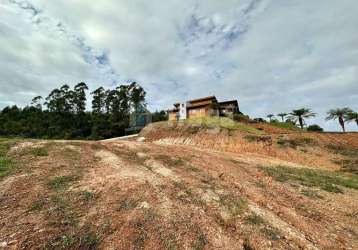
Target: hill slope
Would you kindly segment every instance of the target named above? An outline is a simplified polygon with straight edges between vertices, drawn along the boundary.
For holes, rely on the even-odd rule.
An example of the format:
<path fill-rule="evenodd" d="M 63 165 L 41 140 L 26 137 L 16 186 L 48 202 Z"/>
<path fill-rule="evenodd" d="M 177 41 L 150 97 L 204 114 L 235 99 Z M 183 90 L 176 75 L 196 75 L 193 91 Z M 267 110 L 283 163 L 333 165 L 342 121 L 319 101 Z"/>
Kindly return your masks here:
<path fill-rule="evenodd" d="M 145 129 L 138 140 L 123 140 L 100 142 L 18 140 L 1 140 L 0 155 L 0 244 L 11 249 L 29 248 L 72 249 L 285 249 L 358 249 L 358 189 L 356 167 L 358 151 L 356 145 L 350 145 L 353 136 L 357 140 L 357 135 L 327 134 L 314 134 L 270 135 L 260 130 L 203 126 L 158 123 Z"/>

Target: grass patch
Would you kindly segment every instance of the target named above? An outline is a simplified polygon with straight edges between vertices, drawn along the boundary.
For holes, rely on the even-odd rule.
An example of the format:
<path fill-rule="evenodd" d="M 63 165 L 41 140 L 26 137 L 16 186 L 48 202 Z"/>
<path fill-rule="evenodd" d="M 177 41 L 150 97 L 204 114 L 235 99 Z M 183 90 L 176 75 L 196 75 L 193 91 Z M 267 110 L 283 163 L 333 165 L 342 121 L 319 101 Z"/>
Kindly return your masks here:
<path fill-rule="evenodd" d="M 226 194 L 228 195 L 221 196 L 220 199 L 220 203 L 227 208 L 233 217 L 235 217 L 243 213 L 247 208 L 247 201 L 244 199 L 240 197 L 236 197 L 230 194 Z"/>
<path fill-rule="evenodd" d="M 74 181 L 77 180 L 77 177 L 73 175 L 69 175 L 67 176 L 57 176 L 53 178 L 53 179 L 48 182 L 48 186 L 52 189 L 58 191 L 64 190 L 68 187 L 69 183 Z"/>
<path fill-rule="evenodd" d="M 347 148 L 342 146 L 334 145 L 328 145 L 327 147 L 329 151 L 330 151 L 335 154 L 339 154 L 345 157 L 345 159 L 340 160 L 336 160 L 333 162 L 341 166 L 341 171 L 344 172 L 352 173 L 353 174 L 358 175 L 358 151 L 357 149 Z"/>
<path fill-rule="evenodd" d="M 15 171 L 16 167 L 15 163 L 10 159 L 6 157 L 0 157 L 0 179 L 1 179 L 9 175 Z"/>
<path fill-rule="evenodd" d="M 341 173 L 322 170 L 316 170 L 305 168 L 297 168 L 282 166 L 278 166 L 276 167 L 262 167 L 261 169 L 267 174 L 271 176 L 276 180 L 281 182 L 294 181 L 298 182 L 302 185 L 309 187 L 316 187 L 329 192 L 336 193 L 343 193 L 342 189 L 337 186 L 347 187 L 346 188 L 358 189 L 358 178 L 357 176 Z"/>
<path fill-rule="evenodd" d="M 256 214 L 252 214 L 248 216 L 245 219 L 246 223 L 254 225 L 260 225 L 264 224 L 265 221 L 264 220 L 262 217 Z"/>
<path fill-rule="evenodd" d="M 47 148 L 43 147 L 41 148 L 34 148 L 30 150 L 30 152 L 33 156 L 40 157 L 48 156 L 48 152 Z"/>
<path fill-rule="evenodd" d="M 82 231 L 76 230 L 73 233 L 72 231 L 62 235 L 56 237 L 51 240 L 45 245 L 44 249 L 81 249 L 90 250 L 97 249 L 98 246 L 101 240 L 99 235 L 93 231 L 85 227 Z"/>
<path fill-rule="evenodd" d="M 71 160 L 78 160 L 78 159 L 80 155 L 80 153 L 76 150 L 69 148 L 63 148 L 62 153 L 65 158 Z"/>
<path fill-rule="evenodd" d="M 251 126 L 247 125 L 243 123 L 237 122 L 229 118 L 225 117 L 217 117 L 216 116 L 212 117 L 194 118 L 184 120 L 186 121 L 185 122 L 185 123 L 190 124 L 199 125 L 207 127 L 216 127 L 223 128 L 231 130 L 238 130 L 249 133 L 254 134 L 263 134 L 263 132 Z"/>
<path fill-rule="evenodd" d="M 200 231 L 192 247 L 196 250 L 200 250 L 204 249 L 208 242 L 207 238 L 206 238 L 205 234 Z"/>
<path fill-rule="evenodd" d="M 49 206 L 47 210 L 48 219 L 49 223 L 50 226 L 59 227 L 77 227 L 78 225 L 78 220 L 77 218 L 78 216 L 75 211 L 71 206 L 72 202 L 73 202 L 73 198 L 74 197 L 67 193 L 65 197 L 62 193 L 56 193 L 56 194 L 50 197 L 49 202 L 50 200 Z"/>
<path fill-rule="evenodd" d="M 181 182 L 173 182 L 174 187 L 179 191 L 176 192 L 172 194 L 175 195 L 175 199 L 177 199 L 185 204 L 191 203 L 203 207 L 205 204 L 201 198 L 197 195 L 188 187 L 187 183 Z"/>
<path fill-rule="evenodd" d="M 94 232 L 90 231 L 85 233 L 80 237 L 79 242 L 80 248 L 89 249 L 96 249 L 100 241 L 100 237 Z"/>
<path fill-rule="evenodd" d="M 261 231 L 268 239 L 273 240 L 279 240 L 280 238 L 280 231 L 279 233 L 278 229 L 271 227 L 268 226 L 261 228 L 260 232 Z"/>
<path fill-rule="evenodd" d="M 181 159 L 177 158 L 173 158 L 167 155 L 154 155 L 155 159 L 160 161 L 169 166 L 180 166 L 185 164 L 185 161 Z"/>
<path fill-rule="evenodd" d="M 343 146 L 330 144 L 326 146 L 328 150 L 336 154 L 342 154 L 340 155 L 356 158 L 358 158 L 358 150 L 356 149 L 348 148 Z"/>
<path fill-rule="evenodd" d="M 157 155 L 156 154 L 155 159 L 160 161 L 166 165 L 170 167 L 181 167 L 193 172 L 200 172 L 201 170 L 188 163 L 188 162 L 182 159 L 178 158 L 174 158 L 167 155 Z"/>
<path fill-rule="evenodd" d="M 301 147 L 307 146 L 309 145 L 311 146 L 316 145 L 316 141 L 314 139 L 307 137 L 303 137 L 301 138 L 288 139 L 280 138 L 275 142 L 282 147 L 290 147 L 295 149 L 300 146 Z"/>
<path fill-rule="evenodd" d="M 315 199 L 323 199 L 323 196 L 319 194 L 316 190 L 308 189 L 304 189 L 300 192 L 304 195 L 310 198 Z"/>
<path fill-rule="evenodd" d="M 10 143 L 6 142 L 0 142 L 0 157 L 6 157 L 7 154 L 10 149 L 11 146 Z"/>
<path fill-rule="evenodd" d="M 251 135 L 248 135 L 244 136 L 244 139 L 249 142 L 264 142 L 262 143 L 268 142 L 272 142 L 272 140 L 271 136 L 265 136 Z"/>
<path fill-rule="evenodd" d="M 5 177 L 11 174 L 15 171 L 17 166 L 14 161 L 14 160 L 9 157 L 8 154 L 9 149 L 10 151 L 11 145 L 11 144 L 7 142 L 0 142 L 0 180 Z"/>
<path fill-rule="evenodd" d="M 148 227 L 152 226 L 153 224 L 156 228 L 157 226 L 156 230 L 159 234 L 162 239 L 164 240 L 166 238 L 163 234 L 162 236 L 161 228 L 158 227 L 158 223 L 153 223 L 156 221 L 155 219 L 157 216 L 154 211 L 150 209 L 145 209 L 144 212 L 143 217 L 141 218 L 136 219 L 130 222 L 131 224 L 134 228 L 136 232 L 136 236 L 133 241 L 132 243 L 133 247 L 133 249 L 144 249 L 145 247 L 145 242 L 148 238 L 147 231 L 148 233 Z"/>
<path fill-rule="evenodd" d="M 117 210 L 118 211 L 127 211 L 132 210 L 138 206 L 139 202 L 139 200 L 132 199 L 128 198 L 129 199 L 125 199 L 121 201 Z"/>
<path fill-rule="evenodd" d="M 85 190 L 86 191 L 82 191 L 81 194 L 82 197 L 84 201 L 89 202 L 95 199 L 96 197 L 95 193 Z"/>
<path fill-rule="evenodd" d="M 268 123 L 268 124 L 279 128 L 293 130 L 298 131 L 302 129 L 300 129 L 293 124 L 292 123 L 280 122 L 270 122 L 272 123 Z"/>
<path fill-rule="evenodd" d="M 34 202 L 33 203 L 29 210 L 30 211 L 37 211 L 42 210 L 46 203 L 46 200 L 42 198 L 40 199 L 39 199 Z"/>
<path fill-rule="evenodd" d="M 341 165 L 341 171 L 344 172 L 352 173 L 353 174 L 358 175 L 358 158 L 356 159 L 345 159 L 337 161 L 335 161 L 335 163 Z"/>

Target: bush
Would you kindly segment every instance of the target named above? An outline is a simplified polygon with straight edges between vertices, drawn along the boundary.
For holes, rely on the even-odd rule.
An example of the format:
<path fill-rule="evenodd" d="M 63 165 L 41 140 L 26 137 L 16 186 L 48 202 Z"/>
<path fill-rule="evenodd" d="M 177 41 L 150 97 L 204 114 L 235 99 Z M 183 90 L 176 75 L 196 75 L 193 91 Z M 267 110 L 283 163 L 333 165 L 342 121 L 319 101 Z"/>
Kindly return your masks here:
<path fill-rule="evenodd" d="M 274 121 L 269 124 L 279 128 L 286 129 L 295 130 L 299 130 L 299 128 L 297 126 L 290 122 L 280 122 Z"/>
<path fill-rule="evenodd" d="M 308 126 L 307 131 L 322 132 L 324 131 L 323 128 L 322 128 L 318 125 L 317 124 L 313 124 L 313 125 Z"/>
<path fill-rule="evenodd" d="M 234 114 L 233 116 L 233 120 L 239 122 L 249 123 L 251 121 L 249 117 L 249 116 L 241 114 Z"/>

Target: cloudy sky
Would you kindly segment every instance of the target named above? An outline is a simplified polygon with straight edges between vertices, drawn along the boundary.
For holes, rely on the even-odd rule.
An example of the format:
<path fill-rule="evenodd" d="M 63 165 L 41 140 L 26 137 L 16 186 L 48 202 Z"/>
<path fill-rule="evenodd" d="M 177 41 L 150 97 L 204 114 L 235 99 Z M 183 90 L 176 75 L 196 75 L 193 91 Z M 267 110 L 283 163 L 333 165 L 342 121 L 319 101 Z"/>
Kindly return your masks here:
<path fill-rule="evenodd" d="M 132 0 L 128 1 L 108 0 L 96 1 L 74 0 L 0 0 L 0 107 L 16 104 L 20 106 L 27 105 L 35 95 L 45 96 L 54 88 L 66 83 L 72 86 L 84 80 L 92 90 L 100 86 L 110 88 L 127 81 L 136 80 L 148 91 L 148 103 L 151 110 L 170 108 L 173 102 L 215 94 L 219 100 L 238 99 L 242 111 L 252 117 L 264 117 L 269 113 L 287 112 L 295 108 L 308 107 L 319 114 L 317 118 L 308 121 L 309 124 L 318 123 L 328 130 L 338 130 L 337 122 L 324 122 L 325 112 L 331 108 L 348 106 L 358 111 L 358 5 L 356 0 L 207 0 Z M 358 130 L 352 124 L 349 130 Z"/>

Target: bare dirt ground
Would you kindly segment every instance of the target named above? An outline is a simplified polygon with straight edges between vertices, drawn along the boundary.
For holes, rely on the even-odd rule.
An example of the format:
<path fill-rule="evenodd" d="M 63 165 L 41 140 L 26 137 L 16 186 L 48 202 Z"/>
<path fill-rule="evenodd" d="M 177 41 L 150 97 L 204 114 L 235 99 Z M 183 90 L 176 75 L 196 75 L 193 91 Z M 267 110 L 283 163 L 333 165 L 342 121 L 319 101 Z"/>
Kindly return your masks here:
<path fill-rule="evenodd" d="M 276 145 L 275 136 L 273 142 L 261 141 L 267 139 L 251 138 L 241 139 L 249 142 L 239 149 L 229 145 L 225 150 L 217 150 L 216 143 L 196 145 L 187 141 L 147 133 L 149 138 L 141 142 L 134 139 L 98 142 L 62 141 L 42 141 L 32 140 L 24 141 L 4 140 L 0 142 L 10 146 L 6 156 L 12 159 L 17 169 L 0 179 L 0 248 L 9 249 L 358 249 L 358 183 L 353 160 L 349 173 L 341 167 L 353 156 L 343 153 L 356 153 L 356 147 L 349 142 L 342 144 L 338 137 L 307 135 L 318 141 L 304 140 L 308 145 L 296 145 L 280 148 Z M 307 154 L 305 160 L 297 160 L 298 156 Z M 334 140 L 340 141 L 328 148 Z M 267 142 L 272 149 L 265 150 Z M 303 170 L 323 172 L 299 172 Z M 213 138 L 208 136 L 206 142 Z M 279 142 L 279 146 L 287 144 Z"/>

